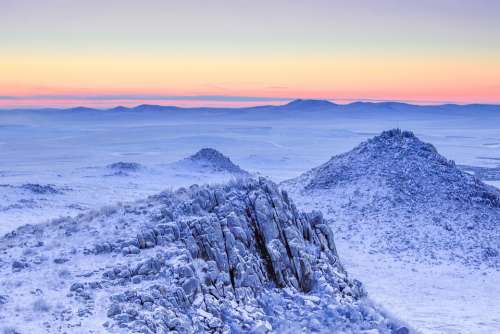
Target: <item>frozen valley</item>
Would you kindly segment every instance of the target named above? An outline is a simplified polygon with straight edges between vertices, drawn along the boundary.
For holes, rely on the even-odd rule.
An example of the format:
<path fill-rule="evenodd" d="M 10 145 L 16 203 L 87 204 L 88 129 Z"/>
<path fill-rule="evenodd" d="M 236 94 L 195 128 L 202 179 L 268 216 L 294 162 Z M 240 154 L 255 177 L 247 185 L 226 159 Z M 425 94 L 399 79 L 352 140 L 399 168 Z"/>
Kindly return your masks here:
<path fill-rule="evenodd" d="M 280 332 L 329 332 L 404 333 L 405 329 L 425 333 L 492 333 L 500 331 L 499 210 L 498 194 L 500 159 L 500 106 L 416 106 L 394 103 L 357 103 L 345 106 L 309 101 L 296 101 L 288 105 L 235 109 L 183 109 L 151 106 L 107 111 L 85 109 L 0 111 L 0 221 L 1 245 L 0 321 L 8 333 L 138 331 L 178 330 Z M 234 181 L 249 178 L 267 177 L 288 191 L 289 200 L 271 181 Z M 276 232 L 250 225 L 255 222 L 276 222 Z M 191 250 L 180 234 L 195 236 L 198 250 Z M 270 308 L 265 308 L 256 296 L 268 294 Z M 205 240 L 200 236 L 218 233 L 223 237 Z M 198 317 L 198 329 L 184 317 Z M 256 235 L 262 235 L 265 247 L 258 246 Z M 256 208 L 256 198 L 265 198 L 261 208 Z M 233 253 L 222 249 L 232 240 Z M 322 211 L 322 218 L 303 212 Z M 398 127 L 412 132 L 395 131 L 381 132 Z M 312 276 L 314 289 L 305 285 Z M 143 230 L 150 231 L 140 244 Z M 245 307 L 233 307 L 236 299 Z M 275 214 L 268 210 L 279 206 Z M 361 280 L 364 290 L 356 285 Z"/>

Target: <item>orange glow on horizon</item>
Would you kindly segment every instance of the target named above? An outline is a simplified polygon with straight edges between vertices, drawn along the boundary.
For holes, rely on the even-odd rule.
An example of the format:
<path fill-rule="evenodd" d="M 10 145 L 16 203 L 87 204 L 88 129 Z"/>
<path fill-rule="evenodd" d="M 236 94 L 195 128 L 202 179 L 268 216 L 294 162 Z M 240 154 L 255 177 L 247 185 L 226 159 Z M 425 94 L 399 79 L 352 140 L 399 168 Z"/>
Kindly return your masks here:
<path fill-rule="evenodd" d="M 201 57 L 174 55 L 107 55 L 89 54 L 82 55 L 42 53 L 34 55 L 4 54 L 0 63 L 0 95 L 5 96 L 0 101 L 0 106 L 27 105 L 48 106 L 62 104 L 67 106 L 72 96 L 75 103 L 80 102 L 84 105 L 104 104 L 104 101 L 88 98 L 108 95 L 161 96 L 191 96 L 195 95 L 244 96 L 270 98 L 308 98 L 356 100 L 362 99 L 411 101 L 417 103 L 426 103 L 433 101 L 464 103 L 500 103 L 500 66 L 489 56 L 472 56 L 420 55 L 410 56 L 373 54 L 369 57 L 358 57 L 348 54 L 331 56 L 295 55 L 244 55 L 223 57 L 215 55 Z M 127 105 L 147 103 L 149 99 L 128 101 L 124 97 L 123 102 Z M 230 103 L 221 99 L 220 105 L 247 105 L 246 101 Z M 176 105 L 177 99 L 168 104 Z M 39 95 L 50 96 L 41 99 Z M 9 100 L 9 95 L 17 98 Z"/>

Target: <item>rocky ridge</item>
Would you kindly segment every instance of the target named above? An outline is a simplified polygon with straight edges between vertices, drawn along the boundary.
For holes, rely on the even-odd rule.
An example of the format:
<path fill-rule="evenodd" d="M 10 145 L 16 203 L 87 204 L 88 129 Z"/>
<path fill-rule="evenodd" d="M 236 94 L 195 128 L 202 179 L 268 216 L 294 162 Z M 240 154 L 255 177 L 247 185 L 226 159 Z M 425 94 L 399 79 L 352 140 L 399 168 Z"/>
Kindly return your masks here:
<path fill-rule="evenodd" d="M 318 212 L 300 213 L 286 194 L 266 179 L 252 180 L 248 179 L 221 186 L 194 186 L 171 193 L 166 192 L 135 203 L 103 208 L 102 210 L 34 226 L 27 225 L 5 236 L 0 242 L 0 276 L 7 278 L 0 283 L 0 314 L 23 314 L 24 318 L 0 316 L 2 322 L 10 329 L 23 332 L 35 328 L 43 328 L 49 333 L 107 331 L 115 333 L 264 333 L 271 332 L 310 333 L 408 333 L 407 328 L 399 325 L 370 304 L 360 283 L 349 278 L 339 260 L 331 230 Z"/>

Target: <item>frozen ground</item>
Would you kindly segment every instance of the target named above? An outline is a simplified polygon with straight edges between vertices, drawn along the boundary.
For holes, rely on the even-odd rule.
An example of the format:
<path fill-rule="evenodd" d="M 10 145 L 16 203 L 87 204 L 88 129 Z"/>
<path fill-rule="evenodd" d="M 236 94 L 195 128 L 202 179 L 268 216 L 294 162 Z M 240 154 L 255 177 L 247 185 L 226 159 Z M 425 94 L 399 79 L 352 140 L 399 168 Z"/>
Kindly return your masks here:
<path fill-rule="evenodd" d="M 237 110 L 157 110 L 151 108 L 123 111 L 70 110 L 66 111 L 0 111 L 0 234 L 27 223 L 33 224 L 63 215 L 74 215 L 115 202 L 140 199 L 163 190 L 198 183 L 214 183 L 233 178 L 231 174 L 207 172 L 201 169 L 188 171 L 171 168 L 175 163 L 206 147 L 217 149 L 246 171 L 271 177 L 276 182 L 291 178 L 326 161 L 333 155 L 348 151 L 361 142 L 384 130 L 397 127 L 413 131 L 420 139 L 432 143 L 440 153 L 459 164 L 484 167 L 498 167 L 500 155 L 500 108 L 480 106 L 459 107 L 453 106 L 423 108 L 397 104 L 354 104 L 350 106 L 329 106 L 325 110 L 303 103 L 296 106 L 280 108 L 275 107 Z M 350 249 L 340 233 L 337 237 L 340 255 L 349 271 L 364 282 L 370 295 L 392 313 L 413 325 L 424 333 L 499 333 L 500 292 L 495 282 L 499 281 L 498 271 L 473 270 L 460 266 L 412 264 L 378 254 L 373 254 L 355 245 Z M 118 162 L 140 163 L 140 168 L 118 171 L 108 166 Z M 489 184 L 500 186 L 500 181 L 488 180 Z"/>
<path fill-rule="evenodd" d="M 493 269 L 473 270 L 458 264 L 452 265 L 448 264 L 434 265 L 410 262 L 404 262 L 379 254 L 371 254 L 351 244 L 348 240 L 337 238 L 336 242 L 339 253 L 344 259 L 343 263 L 349 273 L 363 282 L 371 299 L 387 308 L 397 317 L 411 324 L 423 333 L 450 333 L 457 334 L 476 333 L 481 334 L 498 333 L 500 329 L 500 316 L 498 299 L 500 295 L 500 272 Z"/>

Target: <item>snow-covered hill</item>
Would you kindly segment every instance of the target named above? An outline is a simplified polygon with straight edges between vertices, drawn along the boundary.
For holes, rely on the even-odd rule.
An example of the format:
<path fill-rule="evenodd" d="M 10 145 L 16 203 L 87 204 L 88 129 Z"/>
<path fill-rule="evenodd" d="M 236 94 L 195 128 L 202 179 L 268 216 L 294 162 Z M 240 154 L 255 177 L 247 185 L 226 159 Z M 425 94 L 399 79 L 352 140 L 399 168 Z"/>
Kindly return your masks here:
<path fill-rule="evenodd" d="M 64 218 L 44 224 L 24 226 L 0 239 L 0 322 L 7 333 L 33 333 L 42 331 L 50 333 L 99 333 L 103 332 L 178 333 L 266 333 L 270 331 L 284 333 L 408 333 L 408 329 L 396 323 L 371 305 L 360 283 L 349 278 L 340 262 L 334 243 L 332 230 L 326 225 L 320 213 L 303 213 L 298 211 L 285 192 L 279 191 L 276 185 L 264 179 L 248 180 L 221 186 L 194 186 L 160 194 L 135 203 L 108 207 L 72 218 Z"/>
<path fill-rule="evenodd" d="M 483 264 L 500 267 L 500 192 L 495 188 L 485 184 L 473 176 L 458 169 L 453 162 L 440 155 L 432 145 L 419 140 L 413 133 L 397 129 L 384 132 L 380 135 L 362 143 L 351 151 L 334 157 L 326 163 L 282 184 L 285 189 L 289 189 L 300 202 L 327 209 L 346 238 L 358 238 L 375 252 L 383 251 L 401 255 L 408 255 L 420 261 L 456 261 L 475 266 Z"/>
<path fill-rule="evenodd" d="M 213 148 L 204 148 L 196 153 L 184 159 L 173 164 L 176 167 L 185 171 L 191 171 L 207 173 L 226 173 L 234 176 L 245 177 L 250 175 L 248 172 L 242 169 L 237 165 L 232 162 L 229 158 Z"/>

